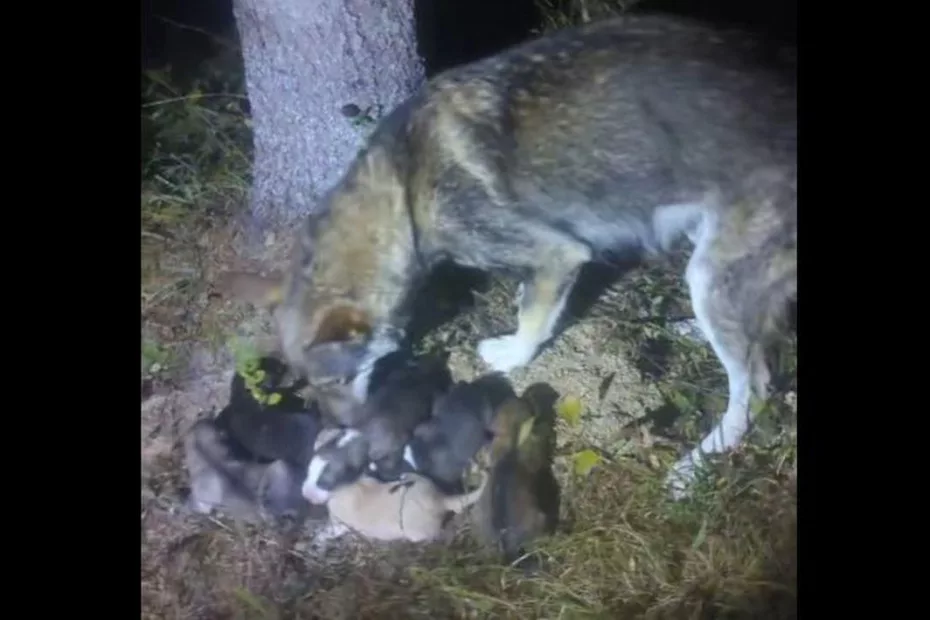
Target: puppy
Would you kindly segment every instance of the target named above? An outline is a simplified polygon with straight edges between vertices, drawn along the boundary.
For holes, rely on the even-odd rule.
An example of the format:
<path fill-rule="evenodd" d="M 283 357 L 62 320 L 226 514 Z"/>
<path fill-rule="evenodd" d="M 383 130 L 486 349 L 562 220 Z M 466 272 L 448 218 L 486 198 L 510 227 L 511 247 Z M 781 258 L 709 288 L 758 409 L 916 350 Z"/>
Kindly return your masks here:
<path fill-rule="evenodd" d="M 351 397 L 345 394 L 336 397 L 331 391 L 328 398 L 321 399 L 325 410 L 343 412 L 339 420 L 342 425 L 356 427 L 368 445 L 368 460 L 374 464 L 373 470 L 386 480 L 396 480 L 402 471 L 404 446 L 409 442 L 416 427 L 430 417 L 435 400 L 448 390 L 452 382 L 452 377 L 444 358 L 437 355 L 425 355 L 407 359 L 391 356 L 392 360 L 378 375 L 373 375 L 370 394 L 365 402 L 351 407 L 344 407 L 334 403 Z"/>
<path fill-rule="evenodd" d="M 302 484 L 301 493 L 310 503 L 318 505 L 326 503 L 335 489 L 353 483 L 362 475 L 369 464 L 368 453 L 369 449 L 367 440 L 357 429 L 327 428 L 320 433 L 315 444 L 315 451 L 306 470 L 306 475 Z"/>
<path fill-rule="evenodd" d="M 278 412 L 249 409 L 237 409 L 228 405 L 218 415 L 215 421 L 218 428 L 227 432 L 231 439 L 251 456 L 261 462 L 283 460 L 303 468 L 307 467 L 312 456 L 314 443 L 322 428 L 322 424 L 318 411 L 312 409 L 304 412 Z"/>
<path fill-rule="evenodd" d="M 493 423 L 494 438 L 489 449 L 491 465 L 488 482 L 472 514 L 474 530 L 480 542 L 500 551 L 505 561 L 511 563 L 524 553 L 524 546 L 537 537 L 553 533 L 558 523 L 560 489 L 551 468 L 555 443 L 554 422 L 554 405 L 557 395 L 551 387 L 541 382 L 529 387 L 521 397 L 508 400 L 499 410 Z"/>
<path fill-rule="evenodd" d="M 250 521 L 267 521 L 286 516 L 303 517 L 309 507 L 301 492 L 304 471 L 280 459 L 267 465 L 243 457 L 236 449 L 226 433 L 210 420 L 201 420 L 195 423 L 185 438 L 185 456 L 191 489 L 187 502 L 188 509 L 206 515 L 216 509 L 234 518 Z"/>
<path fill-rule="evenodd" d="M 491 427 L 495 412 L 507 399 L 516 396 L 510 384 L 502 374 L 490 374 L 471 382 L 460 382 L 436 401 L 431 419 L 416 428 L 413 438 L 405 450 L 404 460 L 412 469 L 430 477 L 444 493 L 457 493 L 462 491 L 462 477 L 477 453 L 492 438 Z"/>
<path fill-rule="evenodd" d="M 406 540 L 412 542 L 426 542 L 436 540 L 441 534 L 449 513 L 460 513 L 475 503 L 485 487 L 487 477 L 483 479 L 477 489 L 468 493 L 456 495 L 445 495 L 426 477 L 413 473 L 403 475 L 400 480 L 393 482 L 381 482 L 365 475 L 353 483 L 339 488 L 332 492 L 327 504 L 332 524 L 346 526 L 367 538 L 382 541 Z"/>
<path fill-rule="evenodd" d="M 301 384 L 285 385 L 288 375 L 287 367 L 274 357 L 259 358 L 255 372 L 243 374 L 238 372 L 232 377 L 230 403 L 216 416 L 215 425 L 226 433 L 231 447 L 262 462 L 269 462 L 280 459 L 305 469 L 312 455 L 313 445 L 322 427 L 321 413 L 315 403 L 308 408 L 298 392 Z M 263 400 L 273 393 L 279 400 L 272 404 Z M 256 393 L 261 397 L 263 401 L 256 400 Z"/>
<path fill-rule="evenodd" d="M 409 375 L 416 362 L 406 351 L 395 351 L 373 362 L 370 378 L 363 395 L 357 394 L 351 384 L 341 380 L 338 376 L 327 379 L 319 379 L 313 384 L 312 392 L 319 405 L 324 421 L 328 425 L 357 428 L 369 420 L 374 410 L 363 405 L 367 400 L 376 395 L 386 383 L 390 383 L 394 378 Z"/>

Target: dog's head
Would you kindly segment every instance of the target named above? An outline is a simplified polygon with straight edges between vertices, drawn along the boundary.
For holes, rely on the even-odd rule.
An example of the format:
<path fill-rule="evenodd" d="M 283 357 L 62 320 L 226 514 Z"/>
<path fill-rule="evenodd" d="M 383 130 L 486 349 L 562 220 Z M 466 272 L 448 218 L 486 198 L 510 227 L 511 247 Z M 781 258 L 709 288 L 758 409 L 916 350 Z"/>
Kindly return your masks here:
<path fill-rule="evenodd" d="M 329 290 L 321 284 L 315 287 L 299 267 L 286 276 L 279 274 L 260 276 L 250 273 L 230 272 L 222 276 L 220 286 L 237 298 L 267 309 L 272 313 L 277 334 L 276 346 L 289 366 L 306 380 L 311 387 L 328 399 L 363 402 L 367 393 L 368 375 L 375 361 L 398 348 L 397 338 L 390 337 L 387 330 L 378 331 L 369 311 L 348 295 Z"/>
<path fill-rule="evenodd" d="M 329 499 L 333 490 L 356 481 L 363 473 L 368 464 L 368 443 L 358 430 L 351 429 L 327 429 L 318 438 L 316 451 L 307 468 L 307 475 L 302 487 L 302 494 L 311 504 L 325 504 Z"/>

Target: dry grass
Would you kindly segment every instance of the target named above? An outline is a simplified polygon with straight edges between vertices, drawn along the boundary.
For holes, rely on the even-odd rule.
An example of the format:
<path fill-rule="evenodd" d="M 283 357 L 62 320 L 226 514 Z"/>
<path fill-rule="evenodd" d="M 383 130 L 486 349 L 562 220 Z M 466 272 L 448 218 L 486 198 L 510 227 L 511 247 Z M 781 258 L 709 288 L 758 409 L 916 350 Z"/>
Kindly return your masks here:
<path fill-rule="evenodd" d="M 557 473 L 564 489 L 561 532 L 537 546 L 546 570 L 532 579 L 499 564 L 475 547 L 463 522 L 450 542 L 427 546 L 377 545 L 350 538 L 325 542 L 315 538 L 316 522 L 290 532 L 242 525 L 227 520 L 183 516 L 178 510 L 185 483 L 179 438 L 195 417 L 226 400 L 234 350 L 231 340 L 265 328 L 265 318 L 227 304 L 211 295 L 212 275 L 224 268 L 283 266 L 287 251 L 285 230 L 257 254 L 245 252 L 235 217 L 248 195 L 248 133 L 239 84 L 215 78 L 178 88 L 162 76 L 144 83 L 143 125 L 150 147 L 143 159 L 142 379 L 145 386 L 142 409 L 142 617 L 151 618 L 796 618 L 796 394 L 794 345 L 782 359 L 784 381 L 746 447 L 716 465 L 716 475 L 702 482 L 693 501 L 677 504 L 667 501 L 660 484 L 671 461 L 705 432 L 725 403 L 725 380 L 709 347 L 682 333 L 682 323 L 667 319 L 690 315 L 677 261 L 631 272 L 586 311 L 529 368 L 513 376 L 517 389 L 542 379 L 562 393 L 578 396 L 586 406 L 578 425 L 560 419 Z M 481 372 L 473 350 L 477 340 L 513 327 L 512 282 L 496 282 L 474 293 L 475 305 L 427 335 L 424 345 L 451 348 L 454 374 L 465 379 Z M 592 447 L 604 460 L 584 478 L 572 473 L 572 455 Z M 573 4 L 567 19 L 578 20 L 580 0 L 563 0 Z M 451 294 L 455 281 L 447 279 L 438 294 Z"/>

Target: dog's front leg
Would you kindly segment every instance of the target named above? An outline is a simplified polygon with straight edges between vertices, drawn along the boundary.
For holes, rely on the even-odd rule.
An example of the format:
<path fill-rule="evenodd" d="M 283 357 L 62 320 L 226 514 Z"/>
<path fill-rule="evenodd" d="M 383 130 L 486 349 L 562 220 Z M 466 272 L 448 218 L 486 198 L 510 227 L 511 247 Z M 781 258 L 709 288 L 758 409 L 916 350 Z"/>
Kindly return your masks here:
<path fill-rule="evenodd" d="M 552 337 L 557 323 L 564 310 L 566 303 L 582 265 L 591 258 L 590 250 L 583 246 L 572 246 L 572 250 L 551 252 L 548 263 L 535 269 L 532 277 L 521 284 L 517 295 L 518 315 L 518 328 L 516 333 L 495 338 L 486 339 L 479 343 L 478 353 L 493 371 L 506 373 L 526 365 L 534 358 L 540 346 Z"/>

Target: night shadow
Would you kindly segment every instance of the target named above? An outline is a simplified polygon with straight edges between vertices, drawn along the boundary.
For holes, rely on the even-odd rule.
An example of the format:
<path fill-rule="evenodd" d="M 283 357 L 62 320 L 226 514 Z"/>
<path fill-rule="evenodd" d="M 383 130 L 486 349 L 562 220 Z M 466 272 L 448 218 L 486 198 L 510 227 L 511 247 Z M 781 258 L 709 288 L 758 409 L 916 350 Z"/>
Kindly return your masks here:
<path fill-rule="evenodd" d="M 654 382 L 660 381 L 668 372 L 669 364 L 676 346 L 671 338 L 662 335 L 647 339 L 639 343 L 634 363 L 644 380 L 650 380 Z"/>
<path fill-rule="evenodd" d="M 643 266 L 643 260 L 636 253 L 631 253 L 619 255 L 607 261 L 589 263 L 582 268 L 567 305 L 562 330 L 575 321 L 583 319 L 608 289 L 618 282 L 631 271 Z"/>
<path fill-rule="evenodd" d="M 447 261 L 437 265 L 414 295 L 412 301 L 411 317 L 407 339 L 409 344 L 420 342 L 425 335 L 475 306 L 474 292 L 487 292 L 491 282 L 490 275 L 480 270 L 464 268 Z"/>
<path fill-rule="evenodd" d="M 416 25 L 419 53 L 425 60 L 427 77 L 431 77 L 441 71 L 487 57 L 533 36 L 533 30 L 541 24 L 541 16 L 536 0 L 454 0 L 415 0 Z"/>
<path fill-rule="evenodd" d="M 637 425 L 646 426 L 652 433 L 668 437 L 673 435 L 674 424 L 683 414 L 681 409 L 666 398 L 663 404 L 646 412 L 646 414 L 636 422 Z"/>

